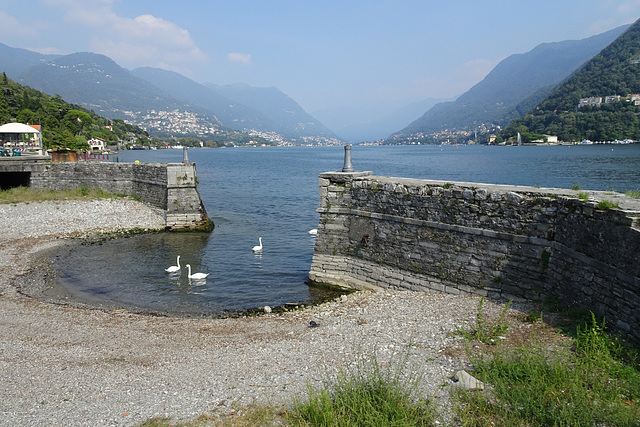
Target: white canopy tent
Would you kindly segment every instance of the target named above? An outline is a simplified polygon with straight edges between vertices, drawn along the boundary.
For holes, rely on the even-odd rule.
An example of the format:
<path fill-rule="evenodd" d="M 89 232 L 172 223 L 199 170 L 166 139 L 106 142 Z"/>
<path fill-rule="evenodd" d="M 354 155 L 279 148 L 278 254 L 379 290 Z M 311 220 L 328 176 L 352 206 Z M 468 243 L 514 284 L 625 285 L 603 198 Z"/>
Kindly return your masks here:
<path fill-rule="evenodd" d="M 6 155 L 10 152 L 6 150 L 29 151 L 42 151 L 42 143 L 41 132 L 32 126 L 20 123 L 8 123 L 0 126 L 0 147 Z M 34 135 L 25 137 L 24 135 Z"/>

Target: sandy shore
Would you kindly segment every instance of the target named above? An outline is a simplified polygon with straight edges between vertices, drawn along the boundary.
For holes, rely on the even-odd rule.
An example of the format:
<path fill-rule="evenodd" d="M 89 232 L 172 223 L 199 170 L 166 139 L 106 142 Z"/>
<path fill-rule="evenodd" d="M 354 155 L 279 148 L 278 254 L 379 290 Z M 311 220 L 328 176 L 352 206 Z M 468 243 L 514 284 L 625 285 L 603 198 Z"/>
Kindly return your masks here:
<path fill-rule="evenodd" d="M 295 396 L 304 397 L 307 385 L 321 386 L 322 380 L 339 368 L 351 366 L 359 355 L 373 356 L 390 364 L 407 355 L 409 376 L 422 376 L 423 391 L 446 406 L 448 390 L 440 385 L 449 384 L 454 371 L 467 367 L 460 337 L 451 334 L 457 327 L 474 322 L 479 299 L 475 297 L 393 291 L 355 293 L 303 311 L 235 319 L 186 319 L 137 314 L 115 307 L 92 308 L 67 299 L 37 254 L 69 242 L 60 236 L 133 228 L 159 228 L 162 222 L 156 211 L 136 202 L 123 200 L 104 202 L 64 202 L 0 205 L 0 227 L 11 230 L 0 238 L 0 425 L 23 426 L 48 425 L 80 426 L 135 425 L 157 415 L 182 420 L 210 412 L 226 413 L 247 403 L 290 403 Z M 486 312 L 498 313 L 503 306 L 487 303 Z M 311 320 L 320 325 L 310 329 Z M 23 219 L 18 227 L 15 218 Z"/>

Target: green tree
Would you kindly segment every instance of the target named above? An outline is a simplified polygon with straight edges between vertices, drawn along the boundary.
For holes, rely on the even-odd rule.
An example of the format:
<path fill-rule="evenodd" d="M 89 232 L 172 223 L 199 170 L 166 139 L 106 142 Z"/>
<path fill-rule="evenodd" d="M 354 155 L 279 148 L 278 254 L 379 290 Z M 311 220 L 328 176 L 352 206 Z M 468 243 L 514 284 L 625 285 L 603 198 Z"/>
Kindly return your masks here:
<path fill-rule="evenodd" d="M 74 127 L 77 129 L 78 135 L 81 135 L 85 126 L 90 126 L 93 122 L 93 120 L 89 114 L 84 112 L 73 109 L 71 109 L 65 115 L 64 119 L 74 124 Z"/>

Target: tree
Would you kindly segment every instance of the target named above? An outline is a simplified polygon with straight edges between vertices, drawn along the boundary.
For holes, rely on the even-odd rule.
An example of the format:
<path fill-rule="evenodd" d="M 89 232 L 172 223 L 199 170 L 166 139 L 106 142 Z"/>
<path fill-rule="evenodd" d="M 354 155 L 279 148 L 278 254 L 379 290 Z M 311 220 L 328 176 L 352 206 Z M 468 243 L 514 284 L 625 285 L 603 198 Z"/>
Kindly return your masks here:
<path fill-rule="evenodd" d="M 78 135 L 81 135 L 84 127 L 89 126 L 94 122 L 90 115 L 84 112 L 72 109 L 73 110 L 69 110 L 65 116 L 65 120 L 74 121 L 76 122 L 75 126 L 78 130 Z"/>

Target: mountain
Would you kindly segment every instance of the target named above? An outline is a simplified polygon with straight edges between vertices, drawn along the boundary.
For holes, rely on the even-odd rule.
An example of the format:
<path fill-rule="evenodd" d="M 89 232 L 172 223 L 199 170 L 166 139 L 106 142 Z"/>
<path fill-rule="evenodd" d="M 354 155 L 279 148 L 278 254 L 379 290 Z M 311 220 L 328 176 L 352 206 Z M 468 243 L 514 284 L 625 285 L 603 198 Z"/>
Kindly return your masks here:
<path fill-rule="evenodd" d="M 261 114 L 273 123 L 277 125 L 274 131 L 293 137 L 303 137 L 318 136 L 329 139 L 339 139 L 332 131 L 302 109 L 295 101 L 275 87 L 269 87 L 263 88 L 250 86 L 245 84 L 225 85 L 217 85 L 210 83 L 204 83 L 204 86 L 242 105 L 248 106 Z"/>
<path fill-rule="evenodd" d="M 93 137 L 98 137 L 114 145 L 121 141 L 138 142 L 148 141 L 148 136 L 145 131 L 136 126 L 127 124 L 122 120 L 109 120 L 77 105 L 67 103 L 61 98 L 52 96 L 27 86 L 23 86 L 13 81 L 4 74 L 0 79 L 0 123 L 16 122 L 42 125 L 42 135 L 45 148 L 65 147 L 75 149 L 88 149 L 87 140 Z"/>
<path fill-rule="evenodd" d="M 315 138 L 338 139 L 335 134 L 303 110 L 296 102 L 276 88 L 257 88 L 241 84 L 226 86 L 221 86 L 210 83 L 200 84 L 178 73 L 150 67 L 143 67 L 132 70 L 132 74 L 145 80 L 162 89 L 177 99 L 181 99 L 193 105 L 214 113 L 216 118 L 227 127 L 245 132 L 256 131 L 279 134 L 289 140 L 301 142 L 306 138 Z"/>
<path fill-rule="evenodd" d="M 526 137 L 528 133 L 555 135 L 562 141 L 579 141 L 585 139 L 596 141 L 607 141 L 630 138 L 636 140 L 640 140 L 640 59 L 640 20 L 638 20 L 613 42 L 585 64 L 552 93 L 527 114 L 511 123 L 503 133 L 503 137 L 510 137 L 520 132 Z"/>
<path fill-rule="evenodd" d="M 614 40 L 630 26 L 623 26 L 583 40 L 573 40 L 542 44 L 527 53 L 511 55 L 502 61 L 481 81 L 453 102 L 437 104 L 420 118 L 387 139 L 384 143 L 401 143 L 409 140 L 438 143 L 455 136 L 454 131 L 470 133 L 480 128 L 484 130 L 497 126 L 504 126 L 511 120 L 524 114 L 523 108 L 546 97 L 567 77 Z"/>
<path fill-rule="evenodd" d="M 262 118 L 259 113 L 243 105 L 239 104 L 220 94 L 178 73 L 150 67 L 141 67 L 130 71 L 133 75 L 150 83 L 157 88 L 161 88 L 176 99 L 180 99 L 193 105 L 197 105 L 213 113 L 220 122 L 228 126 L 239 130 L 250 129 L 260 129 L 264 127 L 274 127 L 275 125 Z"/>
<path fill-rule="evenodd" d="M 87 52 L 64 55 L 44 55 L 0 44 L 0 70 L 16 81 L 52 95 L 56 94 L 72 103 L 83 106 L 108 118 L 119 118 L 143 127 L 153 136 L 195 136 L 215 139 L 226 134 L 232 129 L 256 136 L 256 141 L 264 138 L 274 144 L 297 143 L 339 143 L 339 139 L 327 128 L 305 112 L 291 99 L 275 88 L 262 89 L 250 88 L 260 105 L 254 108 L 233 100 L 213 89 L 199 84 L 179 74 L 152 68 L 142 68 L 130 71 L 123 68 L 106 56 Z M 248 91 L 243 89 L 237 97 Z"/>
<path fill-rule="evenodd" d="M 57 93 L 69 102 L 85 106 L 103 115 L 120 118 L 127 118 L 125 111 L 145 111 L 151 109 L 161 109 L 166 110 L 180 108 L 184 108 L 185 104 L 178 101 L 149 83 L 132 75 L 129 71 L 119 66 L 111 59 L 103 55 L 85 52 L 61 56 L 28 68 L 21 73 L 18 81 L 24 85 L 28 85 L 49 94 Z"/>
<path fill-rule="evenodd" d="M 110 119 L 122 119 L 146 129 L 151 135 L 164 137 L 168 136 L 205 135 L 223 131 L 223 127 L 213 114 L 199 107 L 195 107 L 175 98 L 148 82 L 135 76 L 106 56 L 92 53 L 82 52 L 53 58 L 22 70 L 16 79 L 20 84 L 26 85 L 52 95 L 57 94 L 69 102 L 82 106 Z"/>
<path fill-rule="evenodd" d="M 56 55 L 44 55 L 24 49 L 16 48 L 11 47 L 5 44 L 0 43 L 0 70 L 6 73 L 10 78 L 14 79 L 24 70 L 30 67 L 52 60 L 58 56 Z"/>

